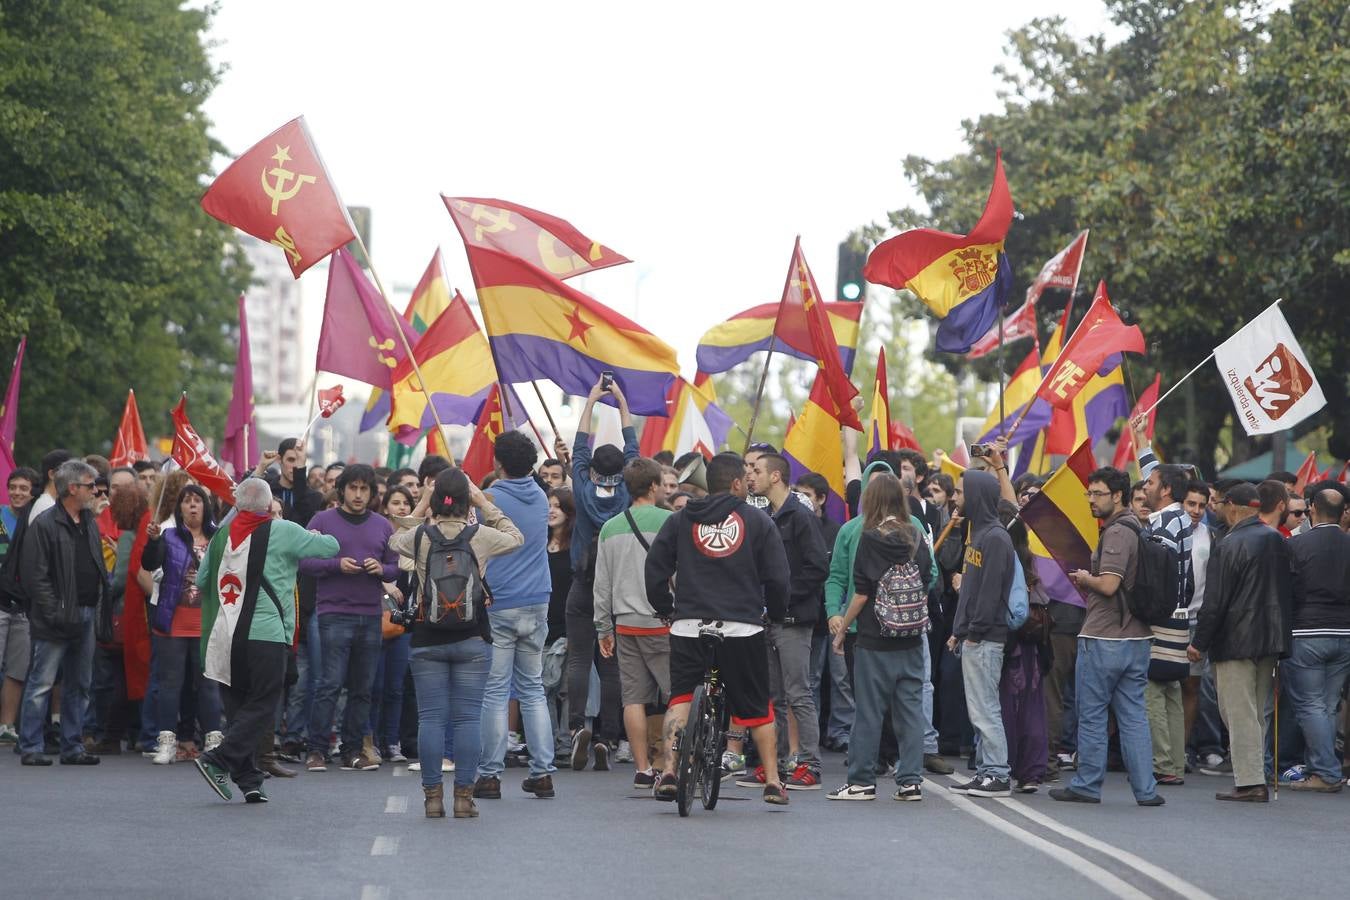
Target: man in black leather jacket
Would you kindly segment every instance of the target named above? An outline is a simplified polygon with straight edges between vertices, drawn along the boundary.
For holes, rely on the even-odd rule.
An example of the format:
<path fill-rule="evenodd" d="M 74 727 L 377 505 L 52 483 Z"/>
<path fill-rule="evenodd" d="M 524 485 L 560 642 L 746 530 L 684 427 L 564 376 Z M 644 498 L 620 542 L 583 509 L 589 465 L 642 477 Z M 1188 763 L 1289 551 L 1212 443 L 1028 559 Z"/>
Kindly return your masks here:
<path fill-rule="evenodd" d="M 55 471 L 56 505 L 29 522 L 22 549 L 20 582 L 28 601 L 32 643 L 31 661 L 21 704 L 20 747 L 23 765 L 50 766 L 52 761 L 42 754 L 49 696 L 57 675 L 63 671 L 61 706 L 61 764 L 66 765 L 95 765 L 100 759 L 84 751 L 83 727 L 89 699 L 95 643 L 95 612 L 109 590 L 93 509 L 96 471 L 81 460 L 68 460 Z"/>
<path fill-rule="evenodd" d="M 1288 654 L 1291 644 L 1292 600 L 1292 571 L 1288 548 L 1282 535 L 1258 518 L 1259 501 L 1255 487 L 1243 483 L 1229 490 L 1223 512 L 1231 528 L 1213 552 L 1218 557 L 1211 569 L 1195 635 L 1187 653 L 1194 662 L 1207 652 L 1214 667 L 1221 716 L 1229 729 L 1235 790 L 1216 794 L 1216 799 L 1251 802 L 1268 802 L 1265 769 L 1265 710 L 1270 703 L 1276 659 Z"/>

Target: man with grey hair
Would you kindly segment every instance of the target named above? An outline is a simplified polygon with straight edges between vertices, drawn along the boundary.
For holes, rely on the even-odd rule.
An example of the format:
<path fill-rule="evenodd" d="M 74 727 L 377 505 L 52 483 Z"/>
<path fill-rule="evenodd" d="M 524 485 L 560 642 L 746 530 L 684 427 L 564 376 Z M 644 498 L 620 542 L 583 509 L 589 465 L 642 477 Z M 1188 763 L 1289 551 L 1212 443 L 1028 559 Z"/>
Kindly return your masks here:
<path fill-rule="evenodd" d="M 21 583 L 28 599 L 32 653 L 20 711 L 20 751 L 23 766 L 51 766 L 52 760 L 43 754 L 43 735 L 49 698 L 58 673 L 63 673 L 61 700 L 61 734 L 60 762 L 64 765 L 96 765 L 100 759 L 84 750 L 83 729 L 89 700 L 95 644 L 95 610 L 107 597 L 109 590 L 94 513 L 96 469 L 81 460 L 68 460 L 56 467 L 53 477 L 55 504 L 48 513 L 30 521 L 21 552 Z"/>
<path fill-rule="evenodd" d="M 296 628 L 295 580 L 301 558 L 333 558 L 340 552 L 337 538 L 312 532 L 293 522 L 270 518 L 271 489 L 263 479 L 251 476 L 235 488 L 236 508 L 212 538 L 196 579 L 202 595 L 201 657 L 205 676 L 219 682 L 229 726 L 220 745 L 196 759 L 197 768 L 220 798 L 231 800 L 230 780 L 242 789 L 246 803 L 262 803 L 268 800 L 262 788 L 264 773 L 257 765 L 256 752 L 262 739 L 270 736 L 278 703 L 283 691 L 289 650 Z"/>

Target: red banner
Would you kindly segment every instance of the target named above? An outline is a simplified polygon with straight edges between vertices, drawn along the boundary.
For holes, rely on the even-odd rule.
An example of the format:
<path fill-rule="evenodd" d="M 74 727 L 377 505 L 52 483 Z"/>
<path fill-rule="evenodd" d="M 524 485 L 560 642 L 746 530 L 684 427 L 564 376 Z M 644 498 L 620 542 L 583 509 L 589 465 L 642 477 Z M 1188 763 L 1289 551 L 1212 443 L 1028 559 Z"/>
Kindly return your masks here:
<path fill-rule="evenodd" d="M 175 428 L 171 455 L 175 462 L 199 484 L 229 504 L 234 503 L 234 482 L 208 450 L 203 440 L 188 419 L 186 408 L 186 393 L 172 412 Z"/>

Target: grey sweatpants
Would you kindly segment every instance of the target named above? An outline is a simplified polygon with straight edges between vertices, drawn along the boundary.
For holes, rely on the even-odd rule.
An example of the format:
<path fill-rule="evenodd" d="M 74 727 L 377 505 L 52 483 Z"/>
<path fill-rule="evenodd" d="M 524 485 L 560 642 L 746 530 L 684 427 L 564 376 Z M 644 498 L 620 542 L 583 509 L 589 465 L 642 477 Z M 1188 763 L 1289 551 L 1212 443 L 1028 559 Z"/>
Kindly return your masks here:
<path fill-rule="evenodd" d="M 819 719 L 809 681 L 813 625 L 770 625 L 768 633 L 770 686 L 776 706 L 791 713 L 797 724 L 799 747 L 797 761 L 819 770 Z M 789 754 L 788 728 L 784 722 L 777 730 L 779 761 L 785 761 Z"/>

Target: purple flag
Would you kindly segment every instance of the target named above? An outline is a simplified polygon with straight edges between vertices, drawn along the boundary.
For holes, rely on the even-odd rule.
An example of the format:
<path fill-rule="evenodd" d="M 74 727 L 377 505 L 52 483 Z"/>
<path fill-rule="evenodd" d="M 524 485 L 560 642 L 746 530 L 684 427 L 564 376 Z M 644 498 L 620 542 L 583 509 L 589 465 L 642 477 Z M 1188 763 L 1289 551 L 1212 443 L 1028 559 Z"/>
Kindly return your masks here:
<path fill-rule="evenodd" d="M 225 426 L 219 461 L 231 464 L 236 476 L 243 474 L 260 459 L 254 408 L 250 345 L 246 317 L 245 297 L 242 293 L 238 300 L 240 334 L 237 361 L 234 377 L 232 398 Z"/>
<path fill-rule="evenodd" d="M 330 261 L 327 293 L 315 369 L 355 379 L 387 391 L 391 389 L 391 376 L 395 368 L 406 356 L 404 345 L 394 330 L 396 320 L 403 329 L 410 347 L 418 341 L 418 334 L 412 326 L 394 312 L 371 284 L 360 267 L 346 250 L 335 251 Z"/>
<path fill-rule="evenodd" d="M 16 468 L 13 452 L 17 430 L 18 400 L 22 362 L 26 346 L 26 334 L 20 341 L 4 398 L 0 405 L 0 488 L 5 491 L 5 503 L 8 504 L 8 493 L 7 484 L 10 473 Z"/>

